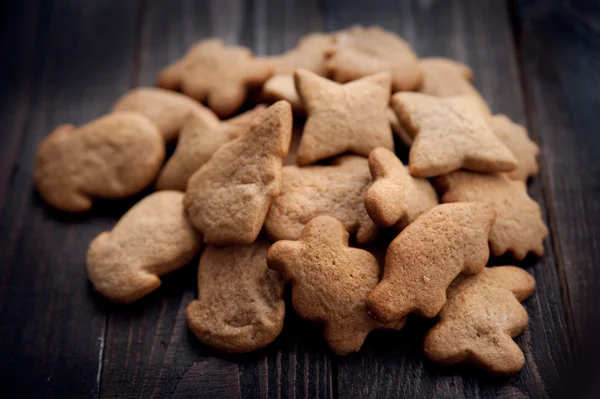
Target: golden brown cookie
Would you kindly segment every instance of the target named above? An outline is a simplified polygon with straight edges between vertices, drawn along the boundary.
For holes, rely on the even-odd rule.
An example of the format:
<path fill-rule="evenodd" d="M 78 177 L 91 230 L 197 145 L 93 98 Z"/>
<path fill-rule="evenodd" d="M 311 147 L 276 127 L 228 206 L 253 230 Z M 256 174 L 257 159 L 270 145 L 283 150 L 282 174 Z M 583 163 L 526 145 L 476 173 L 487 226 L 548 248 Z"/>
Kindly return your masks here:
<path fill-rule="evenodd" d="M 133 111 L 142 113 L 147 117 L 156 125 L 166 141 L 171 141 L 177 138 L 189 114 L 196 114 L 204 119 L 218 122 L 217 116 L 209 109 L 189 97 L 179 93 L 159 88 L 144 87 L 131 90 L 122 96 L 113 107 L 113 111 Z"/>
<path fill-rule="evenodd" d="M 494 207 L 496 216 L 495 222 L 490 232 L 489 239 L 491 253 L 495 256 L 499 256 L 507 252 L 520 261 L 531 251 L 538 256 L 542 256 L 544 252 L 543 241 L 548 234 L 548 230 L 543 221 L 539 204 L 528 196 L 526 187 L 524 182 L 510 179 L 506 174 L 483 174 L 464 171 L 457 171 L 436 179 L 435 184 L 440 190 L 445 192 L 442 198 L 442 202 L 447 203 L 451 202 L 478 201 L 486 202 Z"/>
<path fill-rule="evenodd" d="M 292 299 L 295 310 L 302 318 L 323 323 L 325 340 L 330 348 L 340 356 L 359 351 L 367 336 L 372 330 L 380 328 L 399 329 L 406 323 L 404 319 L 388 323 L 378 322 L 370 316 L 365 302 L 367 297 L 379 280 L 379 267 L 375 257 L 365 250 L 348 247 L 349 235 L 342 223 L 330 216 L 319 216 L 306 224 L 298 241 L 277 241 L 269 250 L 267 260 L 269 267 L 281 272 L 284 279 L 292 284 Z"/>
<path fill-rule="evenodd" d="M 248 129 L 251 123 L 266 107 L 262 105 L 258 105 L 253 109 L 235 117 L 221 122 L 198 114 L 190 115 L 184 126 L 174 152 L 161 171 L 156 184 L 157 189 L 169 189 L 185 191 L 189 178 L 203 165 L 210 160 L 212 156 L 222 145 L 243 135 Z"/>
<path fill-rule="evenodd" d="M 238 46 L 228 46 L 220 39 L 207 39 L 194 44 L 184 57 L 163 70 L 158 79 L 158 86 L 167 89 L 175 90 L 179 89 L 185 94 L 199 101 L 204 102 L 220 117 L 225 117 L 229 116 L 239 109 L 246 99 L 248 86 L 261 86 L 273 73 L 271 62 L 254 58 L 252 51 L 247 48 Z"/>
<path fill-rule="evenodd" d="M 415 312 L 424 317 L 434 317 L 446 303 L 446 289 L 459 273 L 472 274 L 480 272 L 485 266 L 489 258 L 488 235 L 494 220 L 494 212 L 492 206 L 482 202 L 462 202 L 460 203 L 439 205 L 423 214 L 401 232 L 392 242 L 388 248 L 383 279 L 371 293 L 367 301 L 370 310 L 378 320 L 386 322 L 400 319 L 410 313 Z"/>
<path fill-rule="evenodd" d="M 408 148 L 411 146 L 413 141 L 413 137 L 404 129 L 399 120 L 394 110 L 390 107 L 388 110 L 388 117 L 390 125 L 392 130 Z"/>
<path fill-rule="evenodd" d="M 294 78 L 292 74 L 287 75 L 275 75 L 268 79 L 263 86 L 262 93 L 263 97 L 268 101 L 274 101 L 283 100 L 288 101 L 291 105 L 294 113 L 301 115 L 305 114 L 304 107 L 295 87 Z"/>
<path fill-rule="evenodd" d="M 334 80 L 343 83 L 358 79 L 368 75 L 384 71 L 390 71 L 392 79 L 392 92 L 416 89 L 420 85 L 423 75 L 416 56 L 409 44 L 393 33 L 376 26 L 370 27 L 354 26 L 332 35 L 335 44 L 329 52 L 330 57 L 327 62 L 327 67 Z"/>
<path fill-rule="evenodd" d="M 349 151 L 366 157 L 375 148 L 380 146 L 393 150 L 394 144 L 387 113 L 390 93 L 390 73 L 376 74 L 342 85 L 304 70 L 298 70 L 295 74 L 295 85 L 308 116 L 304 129 L 298 153 L 298 165 L 305 165 Z"/>
<path fill-rule="evenodd" d="M 266 57 L 269 61 L 274 62 L 274 73 L 277 75 L 292 75 L 296 69 L 305 69 L 324 77 L 327 73 L 325 62 L 326 51 L 330 48 L 333 42 L 331 36 L 328 34 L 316 32 L 303 36 L 298 42 L 295 48 L 276 56 Z"/>
<path fill-rule="evenodd" d="M 531 275 L 522 269 L 512 266 L 499 266 L 501 267 L 485 268 L 482 272 L 472 276 L 459 277 L 447 290 L 448 300 L 439 315 L 441 321 L 427 334 L 424 345 L 425 354 L 432 360 L 445 365 L 453 365 L 463 363 L 472 363 L 494 374 L 507 375 L 513 374 L 522 369 L 525 360 L 522 352 L 512 338 L 520 334 L 526 328 L 528 321 L 527 312 L 520 303 L 531 295 L 535 287 L 535 281 Z"/>
<path fill-rule="evenodd" d="M 129 303 L 137 300 L 158 288 L 161 284 L 160 277 L 180 268 L 190 261 L 201 250 L 202 238 L 189 223 L 185 215 L 182 202 L 183 193 L 172 191 L 161 191 L 149 195 L 136 204 L 121 218 L 111 231 L 101 233 L 90 244 L 87 255 L 87 266 L 88 276 L 97 291 L 114 302 Z"/>
<path fill-rule="evenodd" d="M 163 138 L 154 124 L 142 114 L 134 112 L 115 112 L 76 128 L 72 125 L 62 125 L 55 129 L 39 146 L 33 172 L 35 185 L 46 202 L 60 210 L 70 212 L 79 212 L 91 209 L 93 198 L 102 199 L 121 199 L 137 193 L 149 185 L 155 178 L 164 159 L 165 151 Z"/>
<path fill-rule="evenodd" d="M 507 116 L 498 114 L 491 117 L 488 121 L 491 128 L 504 144 L 513 154 L 518 162 L 517 168 L 507 174 L 512 179 L 525 181 L 531 176 L 537 175 L 539 168 L 536 159 L 540 151 L 538 145 L 533 141 L 529 139 L 526 129 L 522 125 L 512 122 Z"/>
<path fill-rule="evenodd" d="M 466 65 L 450 59 L 433 57 L 434 58 L 425 58 L 420 60 L 420 65 L 424 73 L 424 78 L 418 90 L 425 94 L 437 97 L 444 97 L 462 95 L 471 96 L 479 105 L 482 112 L 488 116 L 491 112 L 489 106 L 478 91 L 472 84 L 473 76 L 472 70 Z"/>
<path fill-rule="evenodd" d="M 377 224 L 384 227 L 396 225 L 398 229 L 402 229 L 412 222 L 420 215 L 439 204 L 435 190 L 427 180 L 412 177 L 407 169 L 392 151 L 380 147 L 371 152 L 368 159 L 369 166 L 374 183 L 366 190 L 364 203 L 367 211 L 372 220 Z"/>
<path fill-rule="evenodd" d="M 284 285 L 277 272 L 267 268 L 266 256 L 270 243 L 259 240 L 249 245 L 234 245 L 222 247 L 207 246 L 201 255 L 198 270 L 198 299 L 188 305 L 186 314 L 188 326 L 201 342 L 217 350 L 231 352 L 249 352 L 268 345 L 279 335 L 283 327 L 285 312 L 285 304 L 282 298 Z"/>
<path fill-rule="evenodd" d="M 512 153 L 491 130 L 477 104 L 470 96 L 462 96 L 438 98 L 418 93 L 396 93 L 392 98 L 392 105 L 401 124 L 414 139 L 410 150 L 409 161 L 411 175 L 418 177 L 429 177 L 441 175 L 462 168 L 480 172 L 507 172 L 516 168 L 517 162 Z"/>
<path fill-rule="evenodd" d="M 248 244 L 255 241 L 261 229 L 273 198 L 280 194 L 282 186 L 282 159 L 287 155 L 291 138 L 292 122 L 291 106 L 286 101 L 279 101 L 261 113 L 252 123 L 246 134 L 224 145 L 189 179 L 184 199 L 184 205 L 194 226 L 203 233 L 205 242 L 218 245 L 237 244 Z"/>
<path fill-rule="evenodd" d="M 307 167 L 287 166 L 283 168 L 283 184 L 281 195 L 274 199 L 269 210 L 264 226 L 268 235 L 276 240 L 288 239 L 293 240 L 298 239 L 303 228 L 312 219 L 318 216 L 327 215 L 333 216 L 343 223 L 348 232 L 352 233 L 356 232 L 356 238 L 358 243 L 365 243 L 374 239 L 377 235 L 378 229 L 367 213 L 364 204 L 365 193 L 372 181 L 367 159 L 357 156 L 345 156 L 334 160 L 332 166 L 311 166 Z"/>

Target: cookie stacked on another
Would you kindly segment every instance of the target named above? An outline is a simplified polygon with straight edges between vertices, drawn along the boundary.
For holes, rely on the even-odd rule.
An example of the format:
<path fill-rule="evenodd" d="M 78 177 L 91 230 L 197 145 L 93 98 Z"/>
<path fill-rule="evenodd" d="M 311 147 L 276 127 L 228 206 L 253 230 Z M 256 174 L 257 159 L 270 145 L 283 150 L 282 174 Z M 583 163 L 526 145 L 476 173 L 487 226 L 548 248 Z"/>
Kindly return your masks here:
<path fill-rule="evenodd" d="M 324 338 L 331 350 L 340 355 L 358 351 L 372 329 L 401 329 L 410 314 L 439 320 L 424 339 L 424 352 L 430 359 L 447 365 L 470 362 L 496 374 L 512 374 L 522 369 L 525 357 L 513 339 L 527 327 L 527 313 L 520 303 L 533 293 L 535 282 L 528 272 L 513 266 L 487 267 L 489 257 L 506 253 L 521 261 L 528 253 L 543 256 L 543 241 L 548 233 L 538 204 L 527 195 L 526 180 L 537 173 L 538 146 L 528 139 L 526 130 L 503 115 L 493 115 L 488 104 L 472 85 L 473 71 L 457 61 L 439 58 L 418 59 L 410 45 L 395 34 L 376 27 L 355 26 L 332 34 L 313 33 L 299 40 L 297 47 L 279 56 L 257 57 L 247 48 L 227 45 L 219 39 L 204 39 L 193 46 L 184 57 L 161 71 L 157 88 L 137 88 L 118 100 L 112 113 L 77 129 L 69 124 L 58 127 L 40 146 L 34 171 L 35 184 L 47 203 L 66 212 L 89 211 L 95 199 L 118 199 L 138 193 L 156 180 L 156 190 L 130 209 L 109 232 L 103 232 L 90 243 L 87 259 L 88 275 L 96 290 L 114 302 L 129 303 L 149 294 L 160 286 L 160 276 L 182 267 L 198 255 L 198 299 L 190 303 L 187 310 L 188 327 L 204 344 L 225 352 L 247 352 L 269 345 L 282 331 L 285 315 L 284 290 L 289 283 L 293 308 L 302 318 L 323 324 Z M 394 132 L 410 150 L 406 165 L 395 154 Z M 365 245 L 387 249 L 385 264 L 381 266 Z M 163 167 L 165 143 L 177 140 L 177 149 Z M 262 99 L 272 105 L 249 104 L 253 88 L 261 90 Z M 293 125 L 300 133 L 290 154 Z M 380 232 L 386 229 L 396 237 L 390 242 Z M 287 156 L 297 164 L 282 166 Z"/>

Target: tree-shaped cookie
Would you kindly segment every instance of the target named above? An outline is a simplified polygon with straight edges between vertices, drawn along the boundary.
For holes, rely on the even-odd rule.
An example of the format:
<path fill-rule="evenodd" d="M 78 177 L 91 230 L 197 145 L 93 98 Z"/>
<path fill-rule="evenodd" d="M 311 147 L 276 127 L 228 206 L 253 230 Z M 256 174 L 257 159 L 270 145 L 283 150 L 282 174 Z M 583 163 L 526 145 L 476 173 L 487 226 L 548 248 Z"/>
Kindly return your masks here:
<path fill-rule="evenodd" d="M 198 270 L 198 299 L 188 305 L 186 314 L 188 326 L 200 341 L 215 349 L 230 352 L 248 352 L 268 345 L 279 335 L 283 327 L 285 311 L 285 304 L 282 298 L 284 285 L 277 272 L 267 268 L 266 256 L 270 243 L 259 240 L 249 245 L 234 245 L 222 247 L 207 246 L 201 255 Z"/>
<path fill-rule="evenodd" d="M 392 105 L 402 125 L 414 139 L 409 156 L 410 173 L 416 177 L 428 177 L 442 175 L 461 168 L 487 173 L 498 172 L 507 172 L 516 168 L 517 162 L 514 156 L 489 127 L 476 101 L 470 96 L 462 96 L 438 98 L 418 93 L 395 93 L 392 99 Z"/>
<path fill-rule="evenodd" d="M 185 191 L 189 179 L 201 166 L 205 164 L 222 145 L 243 135 L 249 128 L 252 121 L 266 108 L 262 105 L 258 105 L 253 109 L 235 117 L 221 122 L 212 118 L 197 114 L 189 115 L 178 140 L 176 149 L 161 171 L 156 183 L 157 189 L 169 189 Z"/>
<path fill-rule="evenodd" d="M 386 322 L 400 319 L 410 313 L 415 312 L 424 317 L 433 317 L 440 311 L 446 301 L 446 289 L 459 273 L 472 274 L 480 272 L 485 266 L 489 258 L 488 235 L 494 220 L 494 212 L 492 206 L 482 202 L 463 202 L 459 203 L 439 205 L 423 214 L 401 232 L 387 248 L 383 279 L 368 297 L 368 306 L 377 319 Z"/>
<path fill-rule="evenodd" d="M 297 161 L 299 165 L 305 165 L 349 151 L 366 157 L 375 148 L 380 146 L 393 150 L 394 144 L 387 113 L 390 93 L 390 73 L 376 74 L 342 85 L 304 70 L 296 70 L 295 75 L 295 85 L 308 116 L 299 148 Z"/>
<path fill-rule="evenodd" d="M 261 113 L 252 123 L 246 134 L 224 145 L 189 179 L 184 199 L 184 205 L 192 223 L 204 236 L 204 242 L 223 245 L 230 244 L 248 244 L 255 241 L 262 227 L 272 199 L 280 194 L 282 186 L 282 159 L 287 155 L 291 138 L 292 116 L 290 104 L 282 100 Z"/>
<path fill-rule="evenodd" d="M 265 230 L 275 240 L 287 239 L 292 240 L 298 239 L 303 228 L 310 220 L 318 216 L 327 215 L 333 216 L 342 222 L 348 232 L 352 233 L 356 232 L 356 238 L 359 243 L 365 243 L 374 239 L 377 235 L 378 229 L 367 213 L 364 204 L 365 193 L 372 181 L 367 159 L 357 156 L 348 155 L 334 160 L 332 166 L 311 166 L 305 167 L 289 166 L 283 167 L 283 184 L 281 195 L 274 199 L 269 210 L 265 224 Z"/>
<path fill-rule="evenodd" d="M 114 302 L 129 303 L 139 299 L 158 288 L 162 284 L 159 277 L 182 267 L 194 257 L 201 250 L 202 238 L 186 219 L 182 203 L 183 193 L 172 191 L 160 191 L 147 196 L 131 208 L 118 222 L 111 231 L 101 233 L 90 244 L 87 255 L 87 266 L 88 276 L 97 291 Z"/>
<path fill-rule="evenodd" d="M 246 99 L 248 86 L 261 86 L 272 74 L 272 66 L 269 62 L 254 58 L 252 51 L 247 48 L 238 46 L 228 46 L 220 39 L 207 39 L 194 44 L 184 57 L 163 70 L 158 79 L 158 85 L 164 88 L 174 90 L 180 89 L 183 93 L 199 101 L 204 102 L 220 117 L 225 117 L 229 116 L 239 109 Z"/>
<path fill-rule="evenodd" d="M 358 79 L 365 76 L 384 71 L 390 71 L 392 78 L 392 88 L 393 92 L 416 89 L 421 82 L 423 74 L 419 65 L 417 58 L 409 44 L 393 33 L 375 26 L 371 27 L 354 26 L 333 34 L 335 45 L 329 53 L 330 57 L 327 62 L 327 66 L 334 80 L 343 83 Z"/>
<path fill-rule="evenodd" d="M 146 117 L 136 112 L 116 112 L 90 122 L 78 128 L 71 125 L 62 125 L 55 129 L 39 146 L 33 171 L 35 184 L 44 200 L 57 209 L 70 212 L 80 212 L 89 210 L 92 206 L 92 199 L 121 199 L 137 193 L 149 185 L 155 178 L 162 164 L 165 154 L 164 141 L 156 126 Z"/>
<path fill-rule="evenodd" d="M 295 310 L 304 319 L 324 323 L 324 334 L 327 344 L 335 353 L 343 355 L 358 351 L 369 333 L 377 328 L 400 329 L 404 324 L 404 319 L 388 323 L 378 322 L 369 315 L 365 301 L 370 292 L 379 281 L 379 267 L 375 257 L 365 250 L 348 247 L 349 235 L 341 222 L 330 216 L 320 216 L 310 221 L 304 228 L 298 241 L 277 241 L 269 250 L 267 260 L 269 267 L 281 272 L 284 279 L 292 284 L 292 299 Z"/>
<path fill-rule="evenodd" d="M 543 221 L 539 204 L 528 196 L 525 183 L 519 180 L 512 180 L 505 173 L 493 174 L 483 174 L 465 171 L 457 171 L 436 179 L 435 184 L 440 190 L 445 191 L 442 197 L 442 202 L 482 201 L 494 206 L 496 217 L 494 224 L 490 232 L 489 239 L 491 253 L 496 257 L 508 252 L 517 260 L 522 260 L 529 251 L 540 257 L 544 253 L 543 240 L 548 234 L 548 230 Z"/>
<path fill-rule="evenodd" d="M 472 84 L 473 76 L 473 71 L 466 65 L 450 59 L 433 57 L 434 58 L 425 58 L 420 60 L 420 65 L 424 73 L 424 77 L 420 87 L 419 91 L 425 94 L 437 97 L 444 97 L 462 95 L 471 96 L 479 105 L 481 111 L 487 115 L 491 113 L 488 105 L 481 95 Z"/>
<path fill-rule="evenodd" d="M 380 226 L 387 227 L 396 224 L 400 230 L 414 221 L 420 215 L 438 204 L 437 194 L 431 185 L 427 180 L 412 177 L 407 169 L 394 153 L 384 148 L 377 148 L 371 152 L 368 159 L 370 171 L 374 181 L 371 187 L 367 189 L 365 196 L 365 207 L 371 218 Z"/>
<path fill-rule="evenodd" d="M 117 102 L 113 108 L 113 111 L 133 111 L 142 113 L 147 117 L 156 125 L 166 141 L 172 141 L 177 138 L 189 114 L 194 114 L 206 120 L 212 120 L 214 123 L 219 122 L 217 116 L 209 109 L 189 97 L 179 93 L 164 89 L 144 87 L 134 89 L 123 95 Z"/>
<path fill-rule="evenodd" d="M 540 151 L 538 145 L 528 137 L 527 131 L 522 125 L 512 122 L 507 116 L 498 114 L 491 117 L 488 122 L 491 128 L 504 144 L 513 154 L 518 162 L 517 168 L 507 174 L 512 179 L 525 181 L 531 176 L 537 175 L 539 168 L 536 159 Z"/>
<path fill-rule="evenodd" d="M 531 295 L 535 287 L 535 282 L 532 276 L 522 269 L 512 266 L 501 266 L 490 268 L 485 268 L 482 272 L 472 276 L 459 277 L 448 289 L 448 301 L 439 314 L 440 321 L 427 335 L 424 344 L 425 353 L 431 360 L 447 365 L 453 365 L 463 363 L 472 363 L 492 373 L 504 375 L 514 374 L 522 369 L 525 360 L 522 352 L 512 338 L 518 335 L 526 328 L 528 321 L 527 312 L 520 303 Z"/>

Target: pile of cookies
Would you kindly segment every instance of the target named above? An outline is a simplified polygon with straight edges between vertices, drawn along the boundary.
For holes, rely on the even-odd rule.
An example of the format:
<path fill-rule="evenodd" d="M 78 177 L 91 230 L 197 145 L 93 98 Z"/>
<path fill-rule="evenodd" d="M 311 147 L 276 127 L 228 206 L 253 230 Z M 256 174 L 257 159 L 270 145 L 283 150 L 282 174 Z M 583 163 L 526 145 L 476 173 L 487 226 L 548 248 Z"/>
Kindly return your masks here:
<path fill-rule="evenodd" d="M 201 40 L 184 57 L 163 70 L 158 79 L 158 88 L 138 88 L 122 96 L 109 114 L 79 127 L 61 125 L 40 144 L 33 175 L 39 193 L 51 206 L 68 213 L 91 210 L 94 199 L 117 199 L 134 195 L 154 183 L 157 190 L 132 207 L 109 232 L 103 232 L 91 242 L 87 256 L 88 277 L 97 291 L 114 302 L 131 303 L 159 288 L 161 276 L 182 267 L 200 254 L 198 269 L 198 298 L 187 306 L 187 324 L 200 341 L 220 351 L 247 352 L 269 345 L 282 331 L 285 313 L 284 291 L 289 284 L 294 309 L 302 318 L 323 324 L 324 339 L 335 354 L 344 355 L 358 351 L 372 329 L 402 329 L 410 313 L 438 321 L 424 339 L 424 354 L 434 361 L 449 365 L 469 362 L 497 374 L 514 374 L 524 366 L 524 355 L 512 338 L 524 331 L 529 318 L 521 303 L 534 292 L 535 281 L 529 273 L 515 266 L 486 267 L 490 255 L 507 254 L 520 261 L 530 252 L 541 257 L 547 230 L 538 204 L 527 195 L 526 180 L 537 173 L 538 148 L 522 127 L 503 115 L 493 115 L 484 99 L 471 84 L 472 72 L 466 65 L 444 58 L 418 59 L 409 45 L 395 34 L 376 27 L 353 27 L 330 34 L 316 33 L 302 38 L 296 48 L 278 56 L 257 57 L 247 48 L 227 45 L 219 39 Z M 395 155 L 394 132 L 410 150 L 407 166 Z M 381 266 L 368 248 L 387 247 L 385 264 Z M 165 163 L 165 144 L 177 140 L 175 152 Z M 395 239 L 386 241 L 383 229 L 394 232 Z M 291 157 L 296 165 L 282 166 Z M 294 124 L 302 135 L 293 135 Z"/>

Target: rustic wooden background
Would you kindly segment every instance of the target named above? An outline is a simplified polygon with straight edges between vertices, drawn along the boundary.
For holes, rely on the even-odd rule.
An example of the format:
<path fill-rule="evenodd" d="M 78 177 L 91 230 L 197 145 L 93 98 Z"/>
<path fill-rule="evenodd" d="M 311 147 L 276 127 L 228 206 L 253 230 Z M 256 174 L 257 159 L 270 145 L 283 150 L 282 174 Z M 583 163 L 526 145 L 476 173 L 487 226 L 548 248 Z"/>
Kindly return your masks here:
<path fill-rule="evenodd" d="M 545 397 L 559 395 L 561 389 L 581 398 L 589 388 L 594 366 L 576 353 L 593 354 L 594 334 L 587 340 L 586 329 L 598 311 L 600 243 L 600 5 L 593 1 L 501 0 L 436 1 L 260 0 L 168 1 L 17 0 L 1 2 L 0 75 L 0 347 L 0 397 L 190 397 L 343 398 L 376 397 Z M 440 368 L 424 358 L 421 348 L 423 334 L 432 323 L 413 319 L 403 332 L 374 332 L 358 354 L 337 358 L 325 349 L 318 326 L 302 322 L 290 310 L 283 333 L 269 348 L 245 355 L 220 355 L 198 342 L 185 327 L 185 307 L 195 295 L 195 263 L 165 278 L 161 290 L 130 306 L 113 306 L 95 293 L 85 278 L 84 259 L 89 241 L 100 232 L 109 228 L 137 199 L 101 204 L 87 215 L 62 215 L 46 207 L 32 187 L 31 173 L 36 147 L 52 128 L 63 123 L 81 124 L 107 112 L 118 96 L 135 86 L 151 85 L 162 67 L 182 55 L 195 40 L 214 35 L 251 47 L 259 54 L 278 53 L 293 46 L 302 34 L 317 30 L 332 31 L 355 23 L 378 24 L 407 38 L 420 56 L 448 56 L 465 62 L 474 68 L 476 84 L 495 111 L 527 125 L 542 149 L 540 176 L 530 182 L 530 194 L 541 204 L 552 235 L 545 242 L 546 255 L 540 260 L 529 258 L 521 264 L 537 278 L 537 292 L 526 302 L 531 324 L 517 341 L 526 354 L 524 370 L 512 378 L 492 378 L 471 368 Z M 566 381 L 572 370 L 580 383 Z"/>

